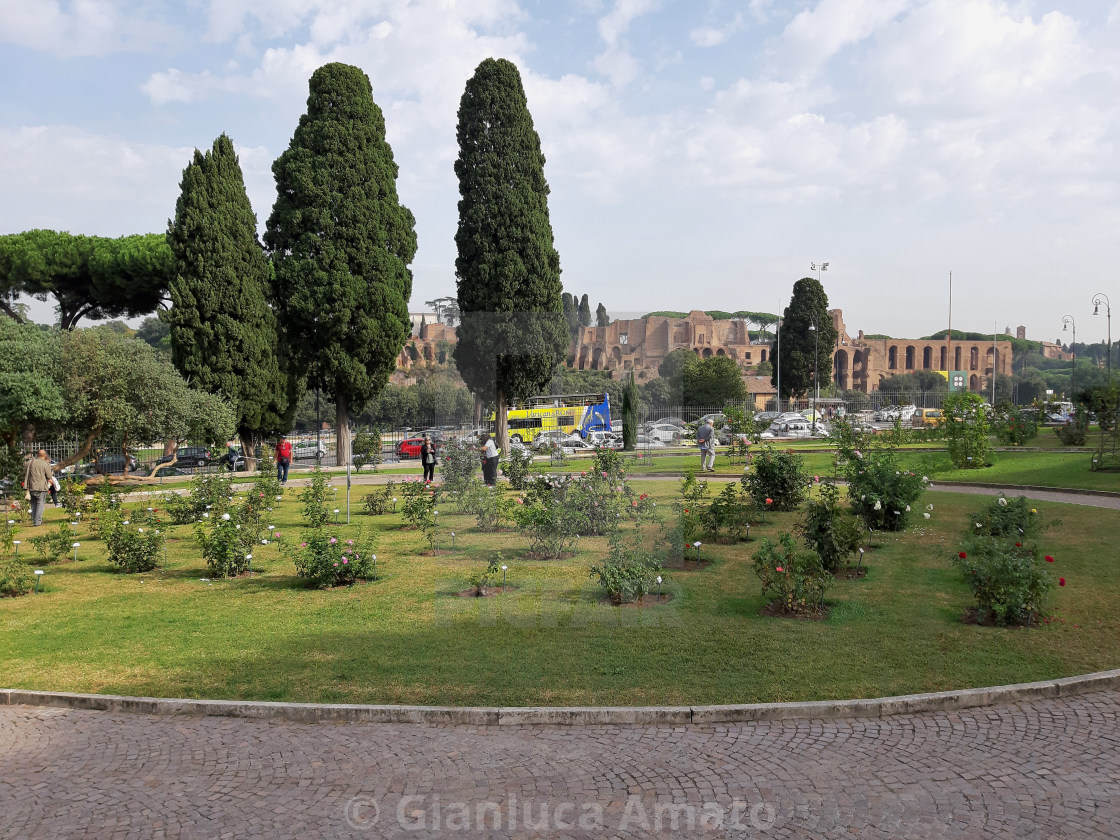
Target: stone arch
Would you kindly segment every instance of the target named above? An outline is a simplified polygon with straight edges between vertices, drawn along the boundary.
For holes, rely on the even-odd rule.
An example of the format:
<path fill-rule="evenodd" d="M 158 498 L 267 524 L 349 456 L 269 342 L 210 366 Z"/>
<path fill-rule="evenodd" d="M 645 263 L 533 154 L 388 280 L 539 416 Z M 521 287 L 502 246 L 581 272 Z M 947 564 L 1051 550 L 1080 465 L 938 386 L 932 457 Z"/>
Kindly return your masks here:
<path fill-rule="evenodd" d="M 725 348 L 719 347 L 716 351 L 716 355 L 719 356 L 725 356 L 727 355 L 724 349 Z"/>
<path fill-rule="evenodd" d="M 915 349 L 911 344 L 905 348 L 905 370 L 913 370 L 915 366 Z"/>
<path fill-rule="evenodd" d="M 888 349 L 888 370 L 896 370 L 898 366 L 898 349 L 896 345 L 891 345 Z"/>
<path fill-rule="evenodd" d="M 850 389 L 850 376 L 848 354 L 846 350 L 841 349 L 836 352 L 834 358 L 834 366 L 833 375 L 834 383 L 841 389 Z"/>
<path fill-rule="evenodd" d="M 769 354 L 768 353 L 768 349 L 764 347 L 760 351 L 760 362 L 764 362 L 768 361 Z"/>
<path fill-rule="evenodd" d="M 969 381 L 969 387 L 970 391 L 977 392 L 981 389 L 981 384 L 980 377 L 975 374 L 971 374 Z"/>
<path fill-rule="evenodd" d="M 962 348 L 958 345 L 954 351 L 954 362 L 953 369 L 958 371 L 962 369 Z"/>
<path fill-rule="evenodd" d="M 704 358 L 710 358 L 712 355 L 712 351 L 710 347 L 705 347 L 700 355 Z"/>
<path fill-rule="evenodd" d="M 979 369 L 979 350 L 974 346 L 970 349 L 969 358 L 969 370 L 975 371 L 975 370 Z"/>
<path fill-rule="evenodd" d="M 948 347 L 941 347 L 939 357 L 940 355 L 940 361 L 939 370 L 948 370 Z"/>
<path fill-rule="evenodd" d="M 590 349 L 585 345 L 581 347 L 579 356 L 578 367 L 579 370 L 584 370 L 588 368 L 590 359 Z"/>
<path fill-rule="evenodd" d="M 927 346 L 923 348 L 922 357 L 923 355 L 922 364 L 922 368 L 926 370 L 931 369 L 933 352 L 931 347 Z"/>
<path fill-rule="evenodd" d="M 591 370 L 601 370 L 605 369 L 605 353 L 603 348 L 599 347 L 594 349 L 592 356 Z"/>
<path fill-rule="evenodd" d="M 700 355 L 700 350 L 698 347 L 694 347 L 693 349 L 694 353 L 698 356 Z"/>
<path fill-rule="evenodd" d="M 620 365 L 622 361 L 622 351 L 620 346 L 616 345 L 611 348 L 610 355 L 612 359 L 616 364 L 616 365 Z"/>
<path fill-rule="evenodd" d="M 999 352 L 997 348 L 994 352 L 992 348 L 988 348 L 985 355 L 986 370 L 993 371 L 998 370 L 999 358 Z"/>

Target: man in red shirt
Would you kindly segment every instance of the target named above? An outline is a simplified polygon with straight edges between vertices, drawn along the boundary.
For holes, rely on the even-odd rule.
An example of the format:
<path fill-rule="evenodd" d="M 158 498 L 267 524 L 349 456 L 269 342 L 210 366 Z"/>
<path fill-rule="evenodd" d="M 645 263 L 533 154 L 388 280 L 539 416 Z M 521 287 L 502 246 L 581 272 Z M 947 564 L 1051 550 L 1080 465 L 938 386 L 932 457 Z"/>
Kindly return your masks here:
<path fill-rule="evenodd" d="M 286 484 L 288 475 L 288 470 L 291 462 L 292 446 L 285 436 L 281 435 L 276 448 L 277 476 L 281 484 Z"/>

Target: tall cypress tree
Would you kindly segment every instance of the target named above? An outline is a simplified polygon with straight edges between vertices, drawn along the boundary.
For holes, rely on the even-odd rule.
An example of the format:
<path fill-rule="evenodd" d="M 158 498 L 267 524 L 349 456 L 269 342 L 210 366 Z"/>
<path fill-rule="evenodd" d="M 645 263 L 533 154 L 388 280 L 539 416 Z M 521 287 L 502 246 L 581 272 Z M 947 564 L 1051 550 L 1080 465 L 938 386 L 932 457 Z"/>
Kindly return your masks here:
<path fill-rule="evenodd" d="M 572 295 L 568 292 L 563 292 L 562 297 L 562 308 L 565 320 L 568 326 L 570 335 L 574 339 L 579 327 L 578 306 Z"/>
<path fill-rule="evenodd" d="M 589 327 L 591 324 L 591 312 L 589 304 L 588 295 L 584 294 L 580 300 L 578 313 L 579 319 L 579 323 L 581 327 Z"/>
<path fill-rule="evenodd" d="M 230 138 L 223 133 L 205 154 L 198 150 L 184 171 L 174 219 L 170 221 L 166 238 L 174 259 L 170 291 L 173 307 L 161 317 L 169 324 L 173 363 L 194 388 L 221 395 L 233 408 L 244 454 L 251 460 L 254 436 L 282 432 L 288 401 L 288 381 L 278 362 L 276 320 L 265 299 L 271 271 L 257 236 L 256 218 L 246 193 L 242 172 Z"/>
<path fill-rule="evenodd" d="M 468 82 L 459 107 L 457 134 L 460 152 L 455 165 L 460 191 L 456 270 L 461 318 L 454 361 L 474 395 L 496 406 L 498 441 L 506 447 L 506 411 L 509 400 L 525 397 L 546 387 L 567 349 L 569 337 L 563 311 L 559 256 L 554 245 L 547 203 L 549 190 L 543 170 L 545 160 L 527 105 L 517 66 L 503 59 L 485 59 Z"/>
<path fill-rule="evenodd" d="M 357 67 L 332 62 L 311 75 L 307 113 L 301 117 L 289 147 L 273 165 L 279 195 L 266 227 L 265 241 L 275 260 L 274 302 L 293 356 L 307 372 L 309 384 L 332 394 L 336 408 L 339 465 L 345 464 L 350 452 L 349 419 L 385 386 L 412 328 L 407 308 L 413 280 L 408 266 L 417 250 L 414 215 L 399 202 L 396 190 L 397 166 L 386 138 L 384 116 L 373 100 L 370 79 Z"/>
<path fill-rule="evenodd" d="M 805 277 L 795 283 L 791 300 L 784 313 L 779 330 L 780 336 L 780 360 L 776 353 L 778 341 L 771 345 L 771 358 L 780 362 L 782 399 L 807 393 L 813 385 L 814 365 L 822 389 L 827 388 L 831 381 L 832 355 L 839 335 L 828 312 L 828 298 L 821 284 L 815 278 Z M 777 385 L 778 372 L 776 367 L 771 378 L 772 384 Z M 811 324 L 815 325 L 817 335 L 810 328 Z"/>
<path fill-rule="evenodd" d="M 600 302 L 598 305 L 596 312 L 596 327 L 604 327 L 610 324 L 611 320 L 604 305 Z"/>

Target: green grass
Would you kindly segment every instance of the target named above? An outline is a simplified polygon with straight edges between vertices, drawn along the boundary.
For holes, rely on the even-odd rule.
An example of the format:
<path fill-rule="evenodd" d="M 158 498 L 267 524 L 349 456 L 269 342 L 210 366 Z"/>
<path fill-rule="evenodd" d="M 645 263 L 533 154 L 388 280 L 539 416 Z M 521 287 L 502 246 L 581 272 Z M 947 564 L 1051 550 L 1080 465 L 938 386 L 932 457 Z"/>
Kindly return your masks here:
<path fill-rule="evenodd" d="M 971 599 L 950 558 L 976 499 L 934 492 L 922 500 L 936 505 L 932 519 L 904 535 L 887 535 L 868 556 L 868 578 L 837 583 L 828 595 L 834 610 L 828 622 L 807 622 L 759 617 L 762 601 L 749 559 L 757 543 L 702 547 L 712 565 L 699 572 L 669 572 L 673 602 L 655 608 L 609 607 L 588 578 L 587 568 L 606 551 L 604 539 L 584 539 L 575 558 L 545 562 L 524 558 L 525 542 L 515 531 L 484 535 L 450 503 L 440 506 L 445 532 L 457 531 L 457 549 L 431 557 L 419 533 L 402 529 L 401 518 L 354 515 L 355 526 L 378 531 L 380 580 L 348 589 L 314 592 L 300 587 L 292 565 L 273 544 L 254 552 L 255 577 L 209 583 L 188 525 L 174 527 L 166 571 L 128 576 L 114 573 L 98 541 L 82 531 L 81 561 L 48 566 L 40 595 L 0 600 L 0 682 L 9 687 L 144 695 L 331 702 L 456 704 L 669 704 L 779 701 L 870 696 L 1048 679 L 1120 665 L 1120 624 L 1116 610 L 1120 581 L 1111 568 L 1112 536 L 1120 531 L 1120 512 L 1038 503 L 1041 515 L 1063 519 L 1042 542 L 1070 584 L 1052 594 L 1051 613 L 1064 621 L 1029 630 L 968 627 L 959 620 Z M 493 548 L 504 551 L 512 590 L 499 598 L 456 598 Z M 298 502 L 289 495 L 274 518 L 285 538 L 298 539 Z M 671 482 L 635 482 L 641 491 L 656 494 L 663 509 L 675 487 Z M 793 527 L 796 514 L 783 514 L 752 530 L 757 536 Z M 32 528 L 22 532 L 26 557 Z"/>

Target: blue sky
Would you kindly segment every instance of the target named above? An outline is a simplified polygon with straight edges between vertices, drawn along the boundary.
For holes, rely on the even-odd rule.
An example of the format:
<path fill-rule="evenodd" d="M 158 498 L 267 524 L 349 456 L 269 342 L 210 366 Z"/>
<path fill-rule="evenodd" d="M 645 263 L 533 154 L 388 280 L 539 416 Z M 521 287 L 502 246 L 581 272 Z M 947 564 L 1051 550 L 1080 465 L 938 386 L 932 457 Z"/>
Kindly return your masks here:
<path fill-rule="evenodd" d="M 0 0 L 0 185 L 0 234 L 41 227 L 112 236 L 165 230 L 190 153 L 226 131 L 238 148 L 254 208 L 262 225 L 275 198 L 270 164 L 286 146 L 305 106 L 309 74 L 328 60 L 357 64 L 369 74 L 400 169 L 399 193 L 418 218 L 413 305 L 454 291 L 456 110 L 465 82 L 481 59 L 497 55 L 518 63 L 546 157 L 552 219 L 566 287 L 618 312 L 702 308 L 774 310 L 813 261 L 831 263 L 823 278 L 832 305 L 843 308 L 849 329 L 917 337 L 946 326 L 948 272 L 954 274 L 954 327 L 981 330 L 1024 324 L 1030 338 L 1058 338 L 1066 311 L 1077 317 L 1079 339 L 1103 339 L 1104 319 L 1091 317 L 1093 292 L 1120 293 L 1120 0 L 812 0 L 570 0 L 191 0 L 174 3 L 91 0 Z"/>

